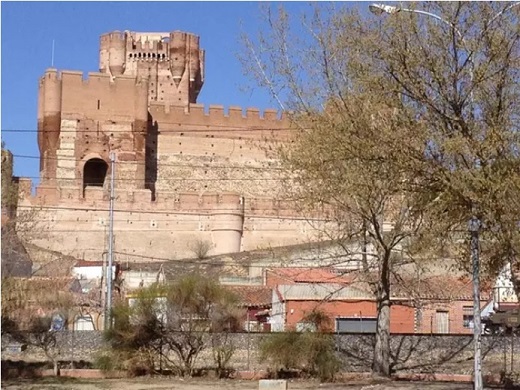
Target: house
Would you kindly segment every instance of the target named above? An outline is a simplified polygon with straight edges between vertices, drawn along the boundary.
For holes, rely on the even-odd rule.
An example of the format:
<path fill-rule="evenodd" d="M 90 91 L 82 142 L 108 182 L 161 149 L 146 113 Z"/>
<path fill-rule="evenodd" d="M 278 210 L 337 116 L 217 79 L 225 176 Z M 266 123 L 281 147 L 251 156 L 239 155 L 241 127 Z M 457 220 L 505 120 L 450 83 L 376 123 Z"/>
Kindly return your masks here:
<path fill-rule="evenodd" d="M 312 328 L 311 318 L 318 313 L 329 320 L 323 330 L 334 332 L 350 332 L 373 333 L 376 329 L 377 306 L 373 288 L 367 281 L 367 276 L 357 272 L 342 273 L 330 268 L 286 268 L 284 269 L 267 269 L 265 275 L 265 284 L 272 288 L 272 308 L 270 321 L 273 331 L 300 330 Z M 390 333 L 446 333 L 457 334 L 472 333 L 473 323 L 473 300 L 471 280 L 448 275 L 419 278 L 392 278 L 390 318 Z M 484 289 L 481 296 L 482 308 L 490 298 L 489 289 Z"/>
<path fill-rule="evenodd" d="M 415 308 L 415 326 L 414 333 L 433 334 L 445 333 L 450 334 L 473 334 L 473 287 L 471 279 L 447 275 L 419 278 L 409 278 L 393 285 L 393 296 L 412 301 Z M 481 290 L 481 310 L 485 307 L 491 295 L 489 289 L 482 283 Z"/>
<path fill-rule="evenodd" d="M 30 329 L 32 320 L 39 317 L 53 318 L 53 324 L 55 319 L 59 319 L 59 326 L 55 327 L 56 330 L 68 329 L 81 330 L 103 330 L 103 321 L 104 315 L 101 303 L 99 288 L 85 292 L 81 280 L 74 277 L 33 277 L 31 278 L 11 278 L 3 281 L 2 296 L 2 304 L 9 315 L 9 319 L 21 330 Z"/>
<path fill-rule="evenodd" d="M 225 287 L 233 292 L 239 299 L 239 306 L 245 309 L 241 319 L 240 319 L 244 326 L 244 330 L 259 332 L 267 332 L 271 330 L 271 325 L 269 322 L 271 312 L 272 298 L 272 289 L 266 286 L 246 285 L 231 285 Z"/>
<path fill-rule="evenodd" d="M 374 296 L 370 291 L 351 285 L 332 283 L 295 283 L 276 286 L 273 290 L 273 300 L 271 318 L 272 331 L 302 330 L 314 328 L 310 318 L 316 313 L 322 313 L 328 319 L 321 330 L 339 333 L 375 333 L 377 308 Z M 414 325 L 414 308 L 408 305 L 396 304 L 391 306 L 390 318 L 390 333 L 413 333 Z"/>
<path fill-rule="evenodd" d="M 75 263 L 72 269 L 72 275 L 80 279 L 85 279 L 89 280 L 94 279 L 99 279 L 103 278 L 103 274 L 106 267 L 106 263 L 102 261 L 92 261 L 80 260 Z M 113 264 L 112 269 L 112 278 L 115 279 L 117 275 L 117 264 Z"/>

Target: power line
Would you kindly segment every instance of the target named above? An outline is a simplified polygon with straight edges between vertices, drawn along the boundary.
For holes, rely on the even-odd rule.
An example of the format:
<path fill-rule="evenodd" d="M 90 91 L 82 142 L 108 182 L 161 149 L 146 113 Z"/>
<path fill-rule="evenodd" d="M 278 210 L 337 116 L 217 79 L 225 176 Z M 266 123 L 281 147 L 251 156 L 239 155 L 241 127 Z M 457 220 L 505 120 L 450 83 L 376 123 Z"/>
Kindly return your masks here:
<path fill-rule="evenodd" d="M 168 177 L 164 178 L 161 178 L 156 181 L 145 181 L 144 184 L 157 184 L 158 182 L 181 181 L 203 181 L 207 182 L 222 181 L 275 181 L 288 180 L 292 179 L 287 177 L 275 178 L 192 178 L 188 177 L 184 178 L 180 177 Z M 83 180 L 80 178 L 70 178 L 56 177 L 48 178 L 37 176 L 23 176 L 20 178 L 37 179 L 47 180 L 66 181 L 74 181 Z M 115 181 L 118 182 L 137 182 L 144 183 L 139 180 L 134 178 L 116 178 Z M 119 190 L 125 190 L 120 188 Z"/>
<path fill-rule="evenodd" d="M 52 130 L 24 129 L 2 129 L 3 132 L 37 133 L 35 132 L 48 133 L 90 133 L 108 135 L 106 134 L 121 133 L 131 133 L 136 134 L 151 135 L 167 133 L 191 133 L 240 132 L 244 131 L 259 132 L 282 131 L 295 131 L 308 130 L 311 128 L 281 127 L 269 127 L 249 126 L 221 125 L 217 124 L 197 123 L 175 122 L 168 122 L 167 125 L 176 125 L 188 127 L 207 127 L 204 129 L 191 129 L 181 128 L 177 130 L 167 129 L 168 130 L 146 131 L 136 132 L 131 129 L 125 130 L 112 130 L 110 131 L 94 129 L 80 129 L 70 130 L 66 129 Z M 221 128 L 217 130 L 211 128 Z"/>
<path fill-rule="evenodd" d="M 244 165 L 237 166 L 229 165 L 209 165 L 212 163 L 210 162 L 203 165 L 188 164 L 176 163 L 161 163 L 153 164 L 159 167 L 177 167 L 196 168 L 219 169 L 244 169 L 267 170 L 284 170 L 284 168 L 278 167 L 259 167 Z M 85 161 L 82 159 L 72 158 L 68 157 L 46 157 L 45 160 L 72 161 Z M 117 164 L 142 165 L 146 165 L 146 162 L 138 161 L 118 161 Z M 37 159 L 41 159 L 41 156 L 21 155 L 13 154 L 13 157 L 18 158 Z"/>
<path fill-rule="evenodd" d="M 75 207 L 53 206 L 31 206 L 19 205 L 18 208 L 22 211 L 26 209 L 43 210 L 57 210 L 80 211 L 98 211 L 109 212 L 108 208 L 85 208 Z M 199 210 L 195 210 L 192 212 L 186 212 L 174 210 L 151 210 L 147 211 L 139 210 L 115 209 L 116 212 L 126 212 L 134 214 L 161 214 L 192 215 L 198 215 Z M 329 219 L 310 218 L 291 216 L 266 216 L 250 214 L 244 214 L 244 217 L 248 218 L 265 219 L 284 219 L 312 221 L 319 221 L 330 222 L 335 220 Z M 225 211 L 225 209 L 207 209 L 209 215 L 213 211 Z M 281 211 L 295 211 L 292 209 L 278 209 Z"/>
<path fill-rule="evenodd" d="M 115 254 L 119 254 L 127 256 L 147 259 L 160 260 L 158 261 L 172 262 L 167 265 L 178 265 L 173 263 L 179 263 L 180 268 L 184 264 L 188 263 L 199 265 L 229 266 L 231 265 L 248 267 L 269 268 L 269 266 L 262 265 L 246 264 L 240 264 L 235 260 L 231 263 L 215 262 L 214 263 L 215 259 L 202 260 L 191 260 L 164 258 L 155 256 L 143 255 L 136 254 L 125 252 L 114 251 Z M 330 263 L 325 265 L 321 265 L 313 267 L 309 266 L 302 266 L 299 268 L 319 268 L 330 267 L 335 264 L 336 265 L 348 262 L 357 261 L 355 260 L 343 260 L 336 263 Z M 342 258 L 347 255 L 332 255 L 325 258 L 321 258 L 317 260 L 325 260 L 338 259 Z M 307 263 L 316 260 L 300 259 L 291 260 L 291 264 L 296 263 Z"/>

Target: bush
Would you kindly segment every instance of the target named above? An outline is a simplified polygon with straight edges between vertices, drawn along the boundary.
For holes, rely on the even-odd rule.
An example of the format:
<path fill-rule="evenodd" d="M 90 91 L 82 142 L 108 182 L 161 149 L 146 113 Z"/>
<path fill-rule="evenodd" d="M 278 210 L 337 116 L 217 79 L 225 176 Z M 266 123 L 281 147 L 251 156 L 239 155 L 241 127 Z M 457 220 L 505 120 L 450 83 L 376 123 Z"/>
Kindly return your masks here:
<path fill-rule="evenodd" d="M 309 332 L 297 333 L 299 332 L 285 332 L 281 333 L 274 333 L 268 336 L 261 341 L 259 346 L 260 352 L 260 361 L 271 363 L 278 377 L 284 371 L 297 370 L 318 378 L 323 381 L 330 381 L 334 379 L 335 374 L 339 371 L 340 365 L 339 361 L 334 352 L 334 341 L 332 336 L 324 334 Z"/>
<path fill-rule="evenodd" d="M 114 322 L 113 327 L 105 332 L 105 339 L 108 343 L 114 356 L 118 355 L 119 365 L 131 375 L 137 375 L 154 372 L 158 361 L 161 368 L 163 362 L 167 369 L 183 376 L 193 376 L 196 362 L 202 351 L 209 347 L 211 341 L 219 375 L 224 376 L 229 370 L 227 366 L 234 352 L 234 347 L 225 335 L 238 327 L 237 299 L 231 292 L 220 286 L 216 280 L 199 275 L 184 275 L 168 284 L 160 285 L 156 284 L 137 292 L 132 303 L 122 302 L 114 306 L 112 313 Z M 99 360 L 100 365 L 106 365 L 106 358 Z"/>

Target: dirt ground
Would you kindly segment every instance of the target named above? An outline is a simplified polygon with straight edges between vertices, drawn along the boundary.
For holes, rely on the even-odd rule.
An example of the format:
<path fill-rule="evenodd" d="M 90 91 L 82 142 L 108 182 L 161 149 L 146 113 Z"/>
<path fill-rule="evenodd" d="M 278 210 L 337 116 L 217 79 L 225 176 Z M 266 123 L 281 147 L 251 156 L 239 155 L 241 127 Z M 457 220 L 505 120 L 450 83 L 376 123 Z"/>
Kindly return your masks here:
<path fill-rule="evenodd" d="M 81 380 L 69 378 L 57 379 L 46 378 L 37 380 L 30 380 L 2 381 L 2 389 L 19 390 L 94 390 L 103 389 L 126 390 L 138 390 L 165 389 L 178 390 L 182 389 L 193 390 L 208 390 L 212 389 L 235 390 L 241 390 L 258 389 L 258 381 L 224 380 L 183 380 L 176 378 L 147 378 L 127 379 Z M 471 390 L 471 384 L 440 383 L 426 382 L 404 382 L 400 381 L 380 383 L 359 382 L 323 384 L 310 381 L 289 381 L 287 390 L 308 390 L 313 389 L 336 390 L 344 389 L 353 390 Z"/>

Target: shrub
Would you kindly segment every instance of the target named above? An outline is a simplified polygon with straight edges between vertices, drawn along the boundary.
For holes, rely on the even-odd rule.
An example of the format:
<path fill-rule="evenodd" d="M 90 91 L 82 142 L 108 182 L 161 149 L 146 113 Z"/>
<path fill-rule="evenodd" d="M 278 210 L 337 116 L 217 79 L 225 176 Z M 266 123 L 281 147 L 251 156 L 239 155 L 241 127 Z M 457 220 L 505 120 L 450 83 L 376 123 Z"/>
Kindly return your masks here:
<path fill-rule="evenodd" d="M 278 377 L 282 371 L 298 370 L 319 378 L 323 381 L 329 381 L 333 380 L 340 367 L 340 363 L 334 352 L 334 341 L 332 336 L 318 333 L 308 332 L 299 333 L 297 332 L 285 332 L 281 333 L 274 333 L 268 336 L 261 341 L 259 346 L 260 352 L 260 361 L 267 362 L 273 366 Z"/>
<path fill-rule="evenodd" d="M 201 260 L 206 258 L 213 247 L 213 246 L 212 242 L 205 240 L 198 239 L 188 244 L 188 249 L 194 254 L 196 258 L 201 259 Z"/>

